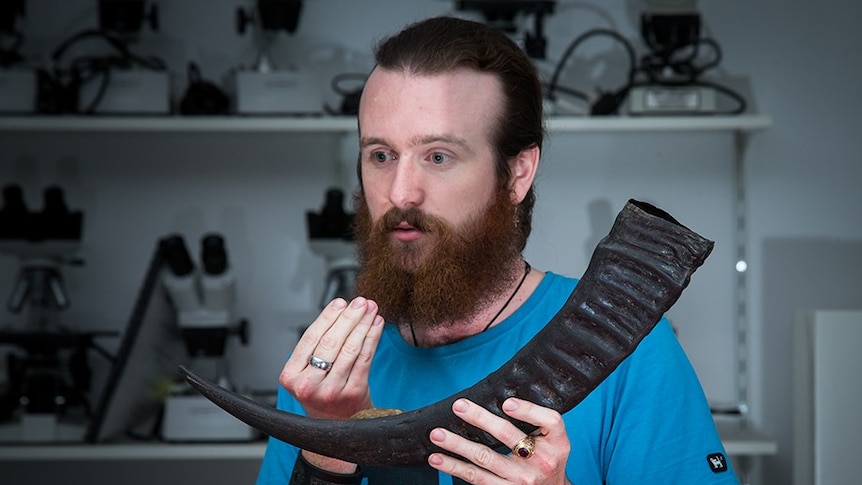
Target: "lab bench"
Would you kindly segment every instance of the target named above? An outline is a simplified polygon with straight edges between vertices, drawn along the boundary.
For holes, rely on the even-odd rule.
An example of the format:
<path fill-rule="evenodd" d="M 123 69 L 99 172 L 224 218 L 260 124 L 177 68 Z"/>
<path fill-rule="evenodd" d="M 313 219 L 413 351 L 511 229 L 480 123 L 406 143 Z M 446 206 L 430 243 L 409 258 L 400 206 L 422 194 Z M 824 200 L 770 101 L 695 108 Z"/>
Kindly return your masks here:
<path fill-rule="evenodd" d="M 226 484 L 254 483 L 266 445 L 265 441 L 249 443 L 201 444 L 135 443 L 99 444 L 95 445 L 67 444 L 0 446 L 0 471 L 4 485 L 22 484 L 33 485 L 58 483 L 59 478 L 64 485 L 91 484 L 95 483 L 133 485 L 140 484 L 175 485 L 187 485 L 191 483 Z M 750 460 L 762 455 L 768 455 L 777 453 L 777 444 L 752 428 L 733 422 L 717 422 L 718 428 L 727 453 L 734 460 Z"/>

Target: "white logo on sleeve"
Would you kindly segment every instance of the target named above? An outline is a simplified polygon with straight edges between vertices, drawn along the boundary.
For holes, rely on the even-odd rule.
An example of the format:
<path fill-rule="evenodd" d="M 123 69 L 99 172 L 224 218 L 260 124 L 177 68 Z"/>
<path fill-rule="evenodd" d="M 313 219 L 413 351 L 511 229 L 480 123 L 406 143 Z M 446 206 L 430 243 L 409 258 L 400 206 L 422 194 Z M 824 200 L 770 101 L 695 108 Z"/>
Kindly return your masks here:
<path fill-rule="evenodd" d="M 707 460 L 711 469 L 715 473 L 719 473 L 727 471 L 728 468 L 727 463 L 725 456 L 721 453 L 714 453 L 707 456 Z"/>

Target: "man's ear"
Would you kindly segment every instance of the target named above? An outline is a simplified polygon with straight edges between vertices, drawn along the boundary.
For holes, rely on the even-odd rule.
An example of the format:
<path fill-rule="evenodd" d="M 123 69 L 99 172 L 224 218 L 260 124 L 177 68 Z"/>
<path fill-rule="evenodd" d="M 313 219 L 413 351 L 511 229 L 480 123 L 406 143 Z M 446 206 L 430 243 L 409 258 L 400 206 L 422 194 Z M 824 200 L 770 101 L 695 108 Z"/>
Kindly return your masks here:
<path fill-rule="evenodd" d="M 540 148 L 536 144 L 524 149 L 513 159 L 509 162 L 512 175 L 509 188 L 513 203 L 517 205 L 524 199 L 534 180 L 537 170 L 541 154 Z"/>

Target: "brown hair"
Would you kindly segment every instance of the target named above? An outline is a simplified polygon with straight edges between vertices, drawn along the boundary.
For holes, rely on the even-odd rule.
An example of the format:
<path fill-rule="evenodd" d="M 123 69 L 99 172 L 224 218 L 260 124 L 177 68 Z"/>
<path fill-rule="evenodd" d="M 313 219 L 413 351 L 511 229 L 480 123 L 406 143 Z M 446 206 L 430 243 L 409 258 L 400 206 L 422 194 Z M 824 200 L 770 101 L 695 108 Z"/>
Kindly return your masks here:
<path fill-rule="evenodd" d="M 384 69 L 430 75 L 448 72 L 460 68 L 467 68 L 496 75 L 502 85 L 503 97 L 503 108 L 492 133 L 492 143 L 496 149 L 498 182 L 505 188 L 512 176 L 508 161 L 525 149 L 534 145 L 541 149 L 544 133 L 541 85 L 535 67 L 525 53 L 500 30 L 479 22 L 453 17 L 444 16 L 431 18 L 412 24 L 378 44 L 375 54 L 376 65 Z M 532 209 L 535 202 L 535 192 L 532 186 L 518 208 L 517 221 L 521 229 L 521 250 L 525 247 L 531 228 Z"/>

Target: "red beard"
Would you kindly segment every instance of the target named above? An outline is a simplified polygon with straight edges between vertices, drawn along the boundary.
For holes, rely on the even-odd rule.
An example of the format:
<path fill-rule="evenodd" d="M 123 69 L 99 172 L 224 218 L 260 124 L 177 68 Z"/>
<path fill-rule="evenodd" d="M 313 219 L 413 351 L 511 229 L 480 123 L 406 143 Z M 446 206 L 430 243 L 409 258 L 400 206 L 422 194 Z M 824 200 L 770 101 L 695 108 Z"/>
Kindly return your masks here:
<path fill-rule="evenodd" d="M 514 281 L 513 262 L 520 259 L 516 207 L 511 201 L 508 190 L 498 190 L 493 202 L 483 214 L 477 214 L 461 228 L 455 228 L 439 218 L 425 214 L 418 209 L 399 210 L 393 208 L 376 221 L 372 221 L 363 193 L 359 190 L 353 199 L 356 212 L 355 232 L 360 266 L 355 293 L 378 302 L 383 318 L 400 326 L 411 325 L 416 328 L 433 328 L 447 326 L 473 317 L 488 307 L 494 297 L 511 287 Z M 400 242 L 391 237 L 391 230 L 403 220 L 426 234 L 422 242 Z"/>

